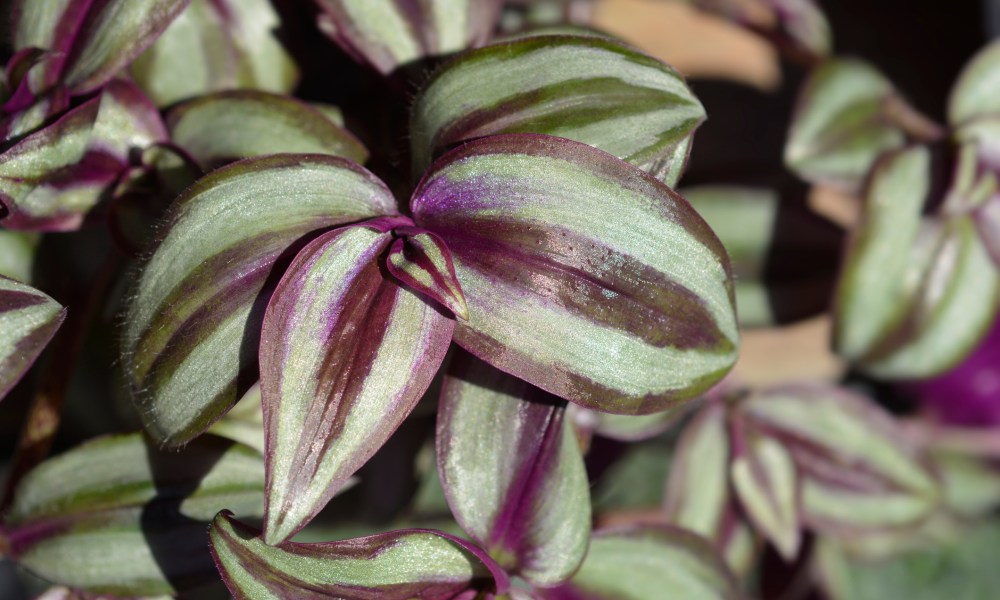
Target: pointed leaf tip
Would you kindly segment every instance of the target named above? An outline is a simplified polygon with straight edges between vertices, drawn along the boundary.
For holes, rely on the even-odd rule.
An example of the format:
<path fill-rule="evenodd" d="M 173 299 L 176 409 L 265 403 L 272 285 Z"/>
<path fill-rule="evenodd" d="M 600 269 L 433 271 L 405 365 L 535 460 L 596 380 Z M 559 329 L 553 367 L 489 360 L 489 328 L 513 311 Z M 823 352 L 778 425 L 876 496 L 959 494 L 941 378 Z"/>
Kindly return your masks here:
<path fill-rule="evenodd" d="M 4 397 L 25 374 L 55 334 L 65 317 L 66 310 L 51 298 L 37 289 L 0 275 L 0 400 Z"/>
<path fill-rule="evenodd" d="M 397 229 L 397 234 L 404 234 L 392 244 L 387 263 L 388 271 L 407 286 L 436 300 L 462 320 L 469 320 L 468 306 L 460 284 L 456 277 L 454 263 L 450 251 L 440 236 L 427 231 L 401 232 Z"/>

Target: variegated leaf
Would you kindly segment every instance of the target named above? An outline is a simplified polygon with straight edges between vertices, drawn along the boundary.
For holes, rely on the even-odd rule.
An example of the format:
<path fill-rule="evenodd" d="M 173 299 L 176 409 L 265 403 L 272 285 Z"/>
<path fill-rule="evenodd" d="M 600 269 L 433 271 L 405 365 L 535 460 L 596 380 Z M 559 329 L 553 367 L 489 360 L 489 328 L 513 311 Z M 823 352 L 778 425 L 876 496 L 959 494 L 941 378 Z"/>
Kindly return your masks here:
<path fill-rule="evenodd" d="M 594 534 L 591 539 L 589 552 L 581 568 L 569 584 L 557 588 L 536 590 L 539 595 L 546 600 L 647 600 L 654 598 L 673 598 L 689 600 L 736 600 L 743 597 L 730 571 L 703 538 L 690 532 L 665 526 L 648 526 L 605 530 Z"/>
<path fill-rule="evenodd" d="M 453 260 L 450 251 L 439 236 L 428 231 L 415 228 L 408 231 L 404 229 L 396 229 L 397 238 L 393 243 L 387 258 L 387 270 L 406 286 L 435 300 L 459 318 L 468 320 L 468 310 L 462 289 L 456 277 Z"/>
<path fill-rule="evenodd" d="M 0 400 L 9 392 L 31 366 L 55 334 L 65 317 L 65 310 L 56 301 L 37 289 L 0 275 Z"/>
<path fill-rule="evenodd" d="M 128 596 L 168 594 L 189 590 L 218 579 L 207 546 L 206 525 L 220 509 L 227 507 L 253 519 L 263 515 L 264 463 L 257 451 L 208 435 L 178 453 L 159 451 L 137 433 L 97 439 L 42 463 L 22 480 L 5 521 L 13 555 L 19 564 L 47 580 L 92 592 Z"/>
<path fill-rule="evenodd" d="M 688 88 L 682 76 L 667 65 L 613 39 L 591 36 L 541 36 L 501 43 L 464 54 L 437 72 L 418 95 L 413 108 L 410 134 L 415 173 L 421 173 L 436 156 L 464 141 L 501 133 L 541 133 L 568 138 L 595 146 L 638 166 L 673 186 L 683 171 L 695 129 L 705 120 L 704 108 Z"/>
<path fill-rule="evenodd" d="M 888 80 L 869 64 L 855 60 L 836 59 L 828 61 L 815 70 L 801 92 L 785 149 L 785 163 L 802 178 L 810 182 L 833 185 L 852 192 L 859 189 L 868 171 L 882 152 L 903 146 L 906 139 L 905 132 L 888 117 L 886 112 L 906 105 Z"/>
<path fill-rule="evenodd" d="M 52 85 L 46 79 L 50 65 L 62 59 L 57 53 L 30 47 L 16 52 L 9 60 L 0 79 L 0 140 L 8 142 L 25 135 L 36 129 L 69 107 L 69 94 L 64 88 Z"/>
<path fill-rule="evenodd" d="M 487 39 L 496 24 L 502 2 L 498 0 L 430 0 L 418 3 L 396 0 L 314 0 L 320 9 L 319 24 L 320 29 L 357 60 L 370 65 L 386 76 L 425 58 L 442 57 L 482 43 Z"/>
<path fill-rule="evenodd" d="M 321 155 L 278 155 L 242 161 L 214 172 L 200 180 L 172 204 L 160 242 L 142 270 L 127 311 L 124 335 L 125 367 L 145 425 L 154 438 L 169 445 L 181 445 L 207 428 L 256 380 L 259 331 L 267 301 L 283 267 L 306 235 L 321 229 L 395 212 L 395 203 L 389 190 L 369 172 L 343 159 Z"/>
<path fill-rule="evenodd" d="M 262 454 L 266 453 L 261 391 L 259 382 L 252 386 L 234 406 L 221 418 L 210 427 L 207 432 L 231 439 L 258 450 Z"/>
<path fill-rule="evenodd" d="M 801 509 L 804 523 L 820 532 L 835 535 L 910 526 L 927 517 L 940 504 L 941 490 L 925 463 L 927 459 L 902 432 L 891 416 L 867 399 L 832 387 L 799 385 L 773 389 L 753 395 L 741 405 L 740 412 L 753 428 L 781 443 L 792 456 L 801 480 Z"/>
<path fill-rule="evenodd" d="M 88 213 L 107 195 L 119 176 L 128 167 L 132 154 L 166 138 L 167 134 L 157 111 L 134 85 L 117 79 L 107 85 L 98 96 L 66 113 L 53 123 L 27 136 L 0 154 L 0 204 L 5 206 L 8 214 L 0 220 L 8 228 L 59 231 L 79 228 Z"/>
<path fill-rule="evenodd" d="M 162 34 L 157 41 L 132 63 L 131 72 L 134 79 L 158 106 L 167 106 L 179 101 L 220 91 L 235 89 L 255 89 L 278 93 L 290 93 L 298 80 L 297 66 L 277 38 L 276 32 L 283 26 L 270 0 L 193 0 Z"/>
<path fill-rule="evenodd" d="M 268 503 L 264 536 L 270 545 L 285 541 L 310 521 L 354 472 L 362 466 L 384 443 L 414 408 L 441 364 L 451 340 L 454 322 L 425 300 L 382 275 L 380 259 L 394 238 L 389 229 L 397 223 L 409 224 L 408 218 L 381 219 L 324 233 L 300 251 L 278 285 L 265 313 L 261 342 L 260 360 L 268 468 Z"/>
<path fill-rule="evenodd" d="M 396 531 L 365 537 L 325 543 L 303 543 L 287 542 L 274 546 L 265 543 L 258 532 L 237 521 L 226 511 L 217 516 L 209 531 L 212 552 L 226 585 L 237 600 L 247 600 L 319 597 L 361 600 L 408 600 L 414 598 L 434 600 L 475 598 L 478 590 L 506 593 L 509 582 L 505 574 L 480 550 L 467 542 L 438 531 L 414 529 Z"/>
<path fill-rule="evenodd" d="M 187 151 L 207 170 L 237 159 L 277 153 L 315 153 L 341 156 L 362 164 L 367 158 L 368 152 L 352 134 L 309 105 L 292 98 L 263 92 L 246 90 L 225 92 L 203 96 L 177 106 L 168 114 L 167 123 L 172 141 Z"/>
<path fill-rule="evenodd" d="M 561 397 L 589 408 L 620 414 L 646 414 L 666 410 L 706 390 L 729 371 L 737 353 L 738 340 L 729 262 L 724 249 L 709 227 L 681 197 L 639 169 L 588 145 L 550 136 L 513 134 L 472 141 L 442 158 L 422 181 L 411 202 L 417 223 L 439 234 L 451 249 L 457 275 L 469 307 L 469 320 L 457 323 L 455 341 L 486 362 Z"/>
<path fill-rule="evenodd" d="M 570 424 L 564 419 L 566 403 L 465 353 L 454 359 L 443 387 L 438 417 L 436 444 L 441 481 L 453 515 L 462 527 L 504 567 L 537 585 L 550 586 L 569 579 L 583 561 L 591 534 L 589 485 L 580 450 Z"/>

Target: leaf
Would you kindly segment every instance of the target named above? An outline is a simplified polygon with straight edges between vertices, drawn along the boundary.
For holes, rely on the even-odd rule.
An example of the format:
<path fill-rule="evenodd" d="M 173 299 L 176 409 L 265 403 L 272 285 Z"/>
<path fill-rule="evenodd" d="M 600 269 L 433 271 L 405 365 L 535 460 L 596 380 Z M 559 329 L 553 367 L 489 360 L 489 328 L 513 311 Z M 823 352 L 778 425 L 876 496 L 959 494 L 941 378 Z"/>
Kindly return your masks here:
<path fill-rule="evenodd" d="M 900 148 L 906 140 L 903 130 L 884 116 L 889 106 L 903 102 L 887 79 L 867 63 L 855 60 L 836 59 L 827 61 L 814 71 L 801 91 L 785 150 L 785 164 L 808 182 L 831 185 L 852 192 L 860 187 L 868 171 L 880 155 L 889 150 Z"/>
<path fill-rule="evenodd" d="M 414 104 L 411 121 L 411 148 L 414 159 L 414 173 L 421 173 L 434 158 L 457 144 L 485 136 L 506 133 L 534 133 L 555 135 L 595 146 L 644 169 L 673 186 L 683 170 L 694 132 L 705 119 L 704 108 L 688 88 L 682 76 L 671 67 L 612 39 L 590 36 L 542 36 L 496 44 L 464 54 L 438 71 L 422 89 Z"/>
<path fill-rule="evenodd" d="M 311 232 L 396 211 L 390 191 L 369 172 L 343 159 L 320 155 L 279 155 L 246 160 L 208 174 L 172 204 L 159 244 L 142 270 L 126 313 L 124 335 L 125 369 L 147 431 L 159 442 L 176 447 L 192 439 L 223 414 L 256 379 L 259 331 L 268 298 L 288 259 Z"/>
<path fill-rule="evenodd" d="M 349 132 L 312 107 L 295 99 L 264 92 L 243 90 L 217 93 L 200 97 L 178 106 L 168 113 L 167 124 L 173 141 L 187 151 L 205 168 L 210 170 L 237 159 L 279 153 L 316 153 L 340 156 L 363 164 L 369 154 L 362 144 Z"/>
<path fill-rule="evenodd" d="M 460 285 L 456 278 L 453 260 L 450 251 L 439 236 L 430 232 L 415 228 L 411 231 L 396 229 L 397 238 L 393 243 L 387 258 L 387 270 L 408 288 L 430 297 L 461 319 L 468 320 L 468 308 Z"/>
<path fill-rule="evenodd" d="M 37 234 L 0 229 L 0 275 L 21 281 L 30 283 L 40 238 Z"/>
<path fill-rule="evenodd" d="M 261 393 L 259 382 L 252 386 L 232 408 L 209 428 L 207 432 L 236 441 L 259 451 L 262 455 L 266 452 Z"/>
<path fill-rule="evenodd" d="M 96 439 L 40 464 L 20 483 L 5 524 L 17 563 L 47 580 L 92 592 L 127 596 L 165 594 L 189 590 L 218 579 L 206 546 L 206 524 L 218 510 L 226 506 L 248 517 L 260 517 L 263 511 L 264 464 L 258 452 L 211 435 L 198 440 L 179 454 L 159 451 L 136 433 Z"/>
<path fill-rule="evenodd" d="M 834 388 L 816 385 L 790 385 L 760 392 L 746 399 L 740 407 L 741 414 L 753 428 L 781 443 L 794 460 L 801 482 L 801 506 L 803 523 L 823 534 L 845 536 L 853 533 L 913 526 L 928 516 L 940 503 L 942 491 L 925 464 L 927 459 L 903 434 L 891 416 L 866 398 Z"/>
<path fill-rule="evenodd" d="M 268 473 L 268 504 L 264 536 L 269 545 L 283 542 L 308 523 L 341 487 L 388 439 L 419 401 L 440 366 L 451 341 L 454 322 L 429 303 L 383 276 L 379 259 L 393 240 L 391 218 L 335 230 L 321 235 L 299 252 L 277 287 L 265 313 L 260 348 L 261 386 L 265 421 Z"/>
<path fill-rule="evenodd" d="M 464 530 L 504 567 L 537 585 L 550 586 L 566 580 L 576 571 L 586 554 L 590 533 L 590 493 L 585 467 L 573 430 L 565 420 L 565 403 L 464 353 L 454 359 L 442 389 L 436 440 L 440 477 L 453 514 Z"/>
<path fill-rule="evenodd" d="M 552 590 L 539 589 L 538 594 L 546 600 L 646 600 L 653 598 L 682 598 L 686 600 L 735 600 L 742 597 L 734 577 L 704 539 L 690 532 L 665 526 L 642 527 L 614 529 L 597 532 L 592 536 L 589 553 L 580 570 L 569 584 Z"/>
<path fill-rule="evenodd" d="M 28 370 L 55 334 L 65 317 L 66 311 L 54 300 L 39 290 L 0 275 L 0 399 L 7 395 Z"/>
<path fill-rule="evenodd" d="M 227 510 L 216 517 L 209 531 L 212 552 L 226 585 L 237 600 L 247 599 L 324 597 L 363 600 L 407 600 L 413 598 L 440 599 L 457 598 L 463 591 L 494 588 L 502 594 L 509 584 L 505 574 L 473 545 L 438 531 L 415 529 L 396 531 L 365 537 L 333 542 L 304 544 L 287 542 L 274 546 L 265 544 L 257 532 L 232 518 Z"/>
<path fill-rule="evenodd" d="M 709 228 L 681 197 L 638 169 L 588 145 L 548 136 L 516 134 L 490 137 L 469 143 L 443 157 L 422 181 L 411 204 L 417 224 L 438 233 L 451 249 L 456 271 L 469 308 L 469 320 L 458 322 L 454 336 L 460 346 L 496 367 L 556 395 L 589 408 L 619 414 L 648 414 L 669 409 L 709 388 L 733 366 L 738 342 L 729 263 L 724 250 Z"/>
<path fill-rule="evenodd" d="M 179 101 L 225 90 L 240 89 L 254 89 L 277 93 L 290 93 L 298 81 L 298 68 L 278 39 L 277 33 L 282 27 L 282 22 L 269 0 L 194 0 L 147 50 L 132 63 L 131 70 L 134 79 L 159 107 L 164 107 Z"/>
<path fill-rule="evenodd" d="M 956 453 L 938 452 L 933 456 L 934 466 L 941 480 L 944 496 L 944 501 L 949 511 L 969 519 L 988 516 L 1000 505 L 1000 473 L 990 461 L 975 457 L 966 456 Z"/>
<path fill-rule="evenodd" d="M 636 442 L 654 437 L 664 432 L 681 419 L 688 410 L 688 405 L 648 415 L 618 415 L 594 411 L 572 403 L 567 408 L 567 417 L 574 425 L 577 430 L 588 435 L 594 434 L 613 440 L 627 442 Z"/>
<path fill-rule="evenodd" d="M 497 0 L 432 0 L 416 4 L 401 2 L 372 2 L 368 0 L 315 0 L 320 9 L 319 29 L 359 62 L 367 63 L 385 76 L 422 59 L 445 56 L 480 44 L 488 38 L 498 19 L 501 2 Z"/>
<path fill-rule="evenodd" d="M 970 126 L 977 120 L 1000 116 L 1000 103 L 993 92 L 1000 83 L 1000 43 L 994 42 L 981 49 L 964 67 L 951 91 L 948 104 L 948 122 L 952 127 L 963 128 Z"/>
<path fill-rule="evenodd" d="M 60 231 L 78 229 L 87 215 L 104 199 L 119 176 L 128 166 L 132 154 L 166 138 L 167 134 L 156 110 L 131 83 L 117 80 L 108 84 L 100 95 L 67 112 L 53 123 L 27 136 L 0 154 L 0 202 L 8 212 L 0 221 L 6 228 Z"/>
<path fill-rule="evenodd" d="M 801 55 L 808 60 L 826 57 L 830 54 L 832 43 L 829 23 L 815 0 L 758 0 L 754 2 L 727 0 L 695 0 L 696 6 L 737 22 L 771 39 L 779 48 L 786 49 L 797 55 Z"/>

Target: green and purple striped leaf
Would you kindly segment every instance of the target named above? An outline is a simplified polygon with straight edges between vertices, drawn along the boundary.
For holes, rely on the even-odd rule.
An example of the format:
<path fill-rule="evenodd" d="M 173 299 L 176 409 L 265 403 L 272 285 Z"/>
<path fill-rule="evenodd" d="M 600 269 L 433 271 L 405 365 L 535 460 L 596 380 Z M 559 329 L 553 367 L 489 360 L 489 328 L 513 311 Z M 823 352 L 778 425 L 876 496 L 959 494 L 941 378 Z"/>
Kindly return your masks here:
<path fill-rule="evenodd" d="M 800 497 L 803 523 L 824 534 L 841 536 L 859 532 L 907 527 L 918 524 L 941 504 L 941 488 L 927 467 L 927 458 L 904 434 L 890 415 L 866 398 L 835 388 L 816 385 L 801 385 L 776 388 L 753 395 L 740 405 L 740 416 L 753 428 L 784 446 L 795 463 L 801 483 Z"/>
<path fill-rule="evenodd" d="M 6 228 L 61 231 L 79 228 L 88 213 L 107 197 L 118 178 L 127 167 L 133 154 L 168 137 L 157 111 L 133 84 L 116 79 L 107 85 L 98 96 L 67 112 L 53 123 L 27 136 L 0 154 L 0 201 L 7 213 L 0 221 Z"/>
<path fill-rule="evenodd" d="M 206 527 L 218 511 L 226 507 L 252 519 L 263 515 L 264 493 L 264 460 L 256 451 L 213 436 L 202 437 L 180 453 L 159 451 L 139 433 L 97 439 L 41 463 L 19 485 L 5 524 L 13 555 L 20 565 L 47 580 L 91 592 L 128 596 L 171 594 L 192 589 L 218 579 L 207 545 Z"/>
<path fill-rule="evenodd" d="M 586 559 L 579 571 L 568 584 L 555 588 L 537 590 L 537 595 L 546 600 L 649 600 L 655 598 L 665 598 L 691 600 L 737 600 L 743 597 L 735 578 L 704 538 L 684 530 L 663 526 L 647 526 L 606 530 L 594 533 Z"/>
<path fill-rule="evenodd" d="M 189 0 L 17 0 L 13 9 L 16 23 L 14 46 L 18 49 L 36 47 L 56 52 L 60 59 L 49 64 L 48 83 L 62 83 L 75 95 L 85 94 L 102 86 L 153 42 L 157 37 L 188 4 Z"/>
<path fill-rule="evenodd" d="M 0 79 L 0 139 L 7 143 L 36 129 L 69 106 L 69 95 L 64 88 L 49 85 L 45 80 L 48 67 L 52 62 L 61 59 L 55 53 L 35 48 L 25 48 L 15 53 L 8 62 Z"/>
<path fill-rule="evenodd" d="M 143 267 L 127 311 L 124 334 L 125 368 L 146 429 L 156 440 L 171 446 L 181 445 L 200 433 L 227 410 L 256 379 L 259 332 L 268 298 L 289 259 L 312 232 L 397 211 L 390 191 L 368 171 L 343 159 L 321 155 L 279 155 L 245 160 L 218 170 L 200 180 L 172 204 L 158 246 Z"/>
<path fill-rule="evenodd" d="M 412 113 L 410 134 L 415 174 L 423 171 L 435 157 L 464 141 L 501 133 L 535 133 L 559 136 L 595 146 L 646 170 L 673 187 L 684 169 L 694 132 L 705 119 L 705 110 L 675 69 L 620 42 L 596 36 L 541 36 L 501 43 L 464 54 L 437 72 L 417 96 Z"/>
<path fill-rule="evenodd" d="M 265 314 L 260 347 L 260 367 L 268 468 L 268 502 L 264 536 L 269 544 L 282 543 L 307 524 L 356 471 L 385 443 L 419 401 L 441 364 L 451 340 L 455 323 L 434 305 L 382 275 L 381 257 L 393 242 L 392 226 L 412 224 L 405 218 L 385 218 L 327 232 L 300 250 L 275 290 Z"/>
<path fill-rule="evenodd" d="M 55 334 L 65 317 L 65 309 L 44 293 L 32 287 L 0 275 L 0 401 L 9 392 L 28 370 Z"/>
<path fill-rule="evenodd" d="M 825 62 L 814 71 L 801 92 L 785 149 L 785 164 L 808 182 L 832 185 L 851 192 L 859 190 L 869 170 L 882 153 L 902 146 L 906 140 L 904 130 L 887 117 L 887 112 L 906 105 L 892 85 L 882 74 L 866 63 L 856 60 L 837 59 Z"/>
<path fill-rule="evenodd" d="M 466 532 L 503 567 L 537 585 L 550 586 L 566 581 L 576 570 L 586 554 L 591 531 L 591 516 L 589 486 L 580 449 L 569 423 L 564 419 L 566 402 L 498 370 L 463 352 L 454 358 L 443 386 L 437 424 L 437 454 L 441 481 L 453 515 Z"/>
<path fill-rule="evenodd" d="M 396 232 L 397 238 L 393 243 L 387 258 L 387 270 L 407 287 L 431 298 L 463 320 L 468 320 L 468 308 L 460 285 L 456 277 L 453 260 L 450 251 L 439 236 L 428 231 L 418 229 L 406 230 L 401 229 Z"/>
<path fill-rule="evenodd" d="M 349 598 L 355 600 L 409 600 L 415 598 L 430 600 L 470 599 L 478 597 L 479 591 L 505 593 L 509 584 L 506 574 L 475 546 L 448 534 L 432 530 L 410 529 L 339 541 L 320 543 L 285 542 L 276 546 L 266 544 L 258 532 L 235 520 L 227 510 L 217 516 L 209 531 L 212 552 L 219 570 L 229 590 L 237 600 L 249 600 L 297 598 Z"/>
<path fill-rule="evenodd" d="M 240 89 L 255 89 L 277 93 L 290 93 L 298 81 L 298 68 L 276 36 L 283 25 L 270 0 L 192 0 L 187 9 L 180 13 L 154 44 L 132 63 L 131 74 L 136 82 L 159 107 L 167 106 L 179 101 L 225 90 Z"/>
<path fill-rule="evenodd" d="M 320 9 L 319 28 L 346 52 L 360 62 L 368 64 L 385 76 L 424 59 L 441 57 L 479 45 L 488 39 L 498 19 L 501 4 L 500 0 L 428 0 L 417 3 L 406 0 L 314 0 Z"/>
<path fill-rule="evenodd" d="M 368 152 L 352 134 L 309 105 L 292 98 L 259 91 L 244 90 L 217 93 L 200 97 L 180 105 L 170 111 L 167 117 L 167 124 L 173 142 L 187 151 L 207 170 L 238 159 L 277 153 L 318 153 L 344 157 L 360 164 L 368 158 Z"/>
<path fill-rule="evenodd" d="M 556 137 L 528 134 L 512 134 L 475 140 L 441 158 L 417 188 L 412 205 L 417 223 L 441 236 L 450 248 L 469 310 L 469 320 L 457 323 L 455 341 L 479 358 L 540 388 L 588 408 L 620 414 L 648 414 L 668 409 L 705 391 L 726 374 L 736 358 L 738 340 L 730 266 L 726 252 L 709 227 L 680 196 L 643 171 L 591 146 Z"/>

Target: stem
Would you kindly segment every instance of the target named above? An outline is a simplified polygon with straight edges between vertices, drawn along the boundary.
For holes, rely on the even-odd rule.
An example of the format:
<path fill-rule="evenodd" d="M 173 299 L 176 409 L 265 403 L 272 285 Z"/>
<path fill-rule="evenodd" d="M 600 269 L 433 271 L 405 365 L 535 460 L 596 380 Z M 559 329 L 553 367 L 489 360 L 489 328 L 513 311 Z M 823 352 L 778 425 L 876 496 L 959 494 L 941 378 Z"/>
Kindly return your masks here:
<path fill-rule="evenodd" d="M 945 128 L 921 113 L 908 104 L 902 97 L 895 93 L 888 93 L 883 102 L 883 116 L 890 122 L 896 125 L 917 141 L 927 143 L 939 141 L 948 134 Z"/>
<path fill-rule="evenodd" d="M 66 321 L 47 352 L 45 374 L 30 405 L 13 458 L 0 502 L 0 512 L 6 511 L 13 500 L 15 490 L 24 476 L 48 455 L 58 428 L 67 389 L 93 320 L 99 311 L 123 261 L 117 251 L 112 250 L 99 269 L 90 285 L 84 293 L 78 309 L 68 311 Z"/>

